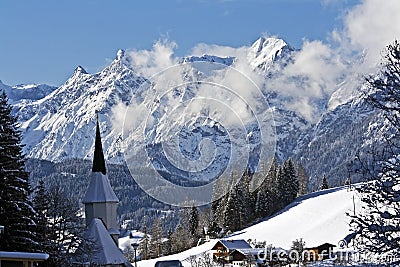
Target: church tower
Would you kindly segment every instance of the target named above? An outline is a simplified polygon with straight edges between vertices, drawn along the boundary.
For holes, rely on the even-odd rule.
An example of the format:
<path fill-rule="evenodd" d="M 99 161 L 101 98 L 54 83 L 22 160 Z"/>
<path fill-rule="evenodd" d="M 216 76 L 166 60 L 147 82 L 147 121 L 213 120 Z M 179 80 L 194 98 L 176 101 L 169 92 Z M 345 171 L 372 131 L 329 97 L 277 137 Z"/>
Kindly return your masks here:
<path fill-rule="evenodd" d="M 96 132 L 95 145 L 91 178 L 89 186 L 83 200 L 85 207 L 86 226 L 89 227 L 94 219 L 100 219 L 116 244 L 118 244 L 118 238 L 119 234 L 117 222 L 117 206 L 119 201 L 111 186 L 107 175 L 101 139 L 98 118 L 97 116 L 96 125 Z"/>

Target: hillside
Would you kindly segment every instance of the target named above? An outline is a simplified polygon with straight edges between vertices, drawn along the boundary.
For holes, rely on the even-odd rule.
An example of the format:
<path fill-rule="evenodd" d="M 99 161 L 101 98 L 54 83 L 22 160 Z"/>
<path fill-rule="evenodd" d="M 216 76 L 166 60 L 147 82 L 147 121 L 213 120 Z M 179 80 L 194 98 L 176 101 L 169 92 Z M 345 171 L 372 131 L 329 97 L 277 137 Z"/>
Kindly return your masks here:
<path fill-rule="evenodd" d="M 297 199 L 283 210 L 274 216 L 265 219 L 261 222 L 233 234 L 228 238 L 237 239 L 264 241 L 276 247 L 281 247 L 289 250 L 293 240 L 301 238 L 306 242 L 306 246 L 309 247 L 322 244 L 326 242 L 337 245 L 339 241 L 349 234 L 348 219 L 345 214 L 348 212 L 353 212 L 353 196 L 354 196 L 356 210 L 360 205 L 355 191 L 349 191 L 343 187 L 339 187 L 321 191 L 306 195 Z M 212 247 L 216 240 L 211 240 L 210 242 L 183 252 L 178 254 L 168 256 L 158 259 L 137 262 L 139 267 L 153 266 L 156 261 L 162 259 L 180 259 L 184 264 L 184 266 L 191 266 L 186 260 L 190 255 L 200 255 Z"/>

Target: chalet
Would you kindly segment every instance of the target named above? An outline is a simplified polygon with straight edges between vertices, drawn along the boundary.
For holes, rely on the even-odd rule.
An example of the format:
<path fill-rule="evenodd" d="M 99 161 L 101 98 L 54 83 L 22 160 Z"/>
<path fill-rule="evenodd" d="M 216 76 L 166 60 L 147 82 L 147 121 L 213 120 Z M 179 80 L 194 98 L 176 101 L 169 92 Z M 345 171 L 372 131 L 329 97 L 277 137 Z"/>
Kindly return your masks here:
<path fill-rule="evenodd" d="M 317 246 L 313 247 L 305 248 L 305 252 L 304 252 L 306 257 L 309 262 L 327 259 L 332 255 L 333 249 L 333 248 L 337 246 L 329 243 L 324 243 L 324 244 Z"/>
<path fill-rule="evenodd" d="M 211 250 L 212 250 L 214 260 L 219 262 L 228 263 L 231 261 L 230 258 L 230 253 L 231 253 L 236 250 L 247 249 L 252 249 L 252 248 L 249 243 L 242 239 L 238 240 L 226 239 L 222 239 L 216 242 L 216 243 Z"/>
<path fill-rule="evenodd" d="M 236 249 L 229 254 L 229 262 L 234 266 L 263 266 L 265 262 L 264 263 L 265 255 L 265 249 L 263 248 L 251 248 L 249 249 Z"/>

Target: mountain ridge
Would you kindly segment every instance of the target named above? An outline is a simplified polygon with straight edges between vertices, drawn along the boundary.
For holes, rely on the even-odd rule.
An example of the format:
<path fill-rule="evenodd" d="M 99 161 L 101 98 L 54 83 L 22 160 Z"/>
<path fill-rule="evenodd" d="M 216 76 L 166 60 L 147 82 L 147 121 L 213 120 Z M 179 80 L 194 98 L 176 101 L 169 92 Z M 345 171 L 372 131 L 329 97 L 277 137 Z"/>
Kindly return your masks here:
<path fill-rule="evenodd" d="M 121 163 L 125 160 L 121 150 L 123 145 L 121 142 L 122 134 L 115 125 L 114 111 L 119 108 L 123 110 L 131 102 L 150 101 L 144 99 L 141 90 L 148 90 L 148 87 L 142 85 L 149 81 L 147 77 L 136 73 L 132 63 L 132 58 L 123 50 L 118 50 L 116 57 L 110 64 L 98 73 L 88 74 L 83 67 L 78 66 L 64 84 L 57 88 L 42 86 L 42 93 L 37 98 L 23 99 L 15 96 L 8 85 L 0 84 L 9 94 L 15 113 L 19 116 L 25 147 L 25 153 L 30 157 L 58 162 L 68 158 L 77 158 L 90 159 L 93 151 L 93 136 L 95 125 L 95 114 L 100 114 L 100 118 L 105 156 L 107 160 L 113 163 Z M 329 148 L 329 143 L 335 143 L 341 135 L 339 129 L 343 129 L 347 126 L 337 127 L 342 124 L 351 125 L 352 120 L 339 120 L 351 114 L 361 119 L 369 118 L 365 121 L 358 121 L 354 126 L 362 137 L 354 139 L 353 149 L 363 146 L 368 136 L 362 136 L 375 114 L 364 114 L 360 104 L 357 107 L 356 102 L 363 101 L 360 95 L 343 93 L 349 89 L 338 85 L 338 89 L 326 98 L 321 98 L 320 117 L 318 123 L 310 122 L 297 112 L 287 109 L 283 103 L 286 96 L 281 96 L 279 91 L 266 91 L 265 87 L 261 88 L 274 113 L 277 135 L 277 158 L 281 160 L 292 157 L 306 166 L 314 184 L 318 184 L 318 179 L 325 173 L 334 176 L 335 183 L 340 183 L 338 175 L 343 176 L 343 172 L 336 175 L 328 165 L 349 160 L 349 155 L 343 156 L 338 146 Z M 292 55 L 297 52 L 282 39 L 261 37 L 247 48 L 247 59 L 254 70 L 263 74 L 266 82 L 281 71 L 294 60 Z M 238 59 L 233 56 L 222 57 L 208 55 L 184 57 L 177 62 L 183 63 L 203 61 L 234 67 Z M 323 146 L 327 148 L 326 156 L 317 159 L 311 156 Z M 347 136 L 341 142 L 349 141 L 352 136 Z M 320 167 L 313 166 L 316 160 L 320 162 Z M 339 99 L 335 104 L 327 105 L 335 99 Z M 323 145 L 317 140 L 325 140 Z M 355 153 L 345 152 L 351 156 Z M 190 87 L 188 92 L 190 97 Z"/>

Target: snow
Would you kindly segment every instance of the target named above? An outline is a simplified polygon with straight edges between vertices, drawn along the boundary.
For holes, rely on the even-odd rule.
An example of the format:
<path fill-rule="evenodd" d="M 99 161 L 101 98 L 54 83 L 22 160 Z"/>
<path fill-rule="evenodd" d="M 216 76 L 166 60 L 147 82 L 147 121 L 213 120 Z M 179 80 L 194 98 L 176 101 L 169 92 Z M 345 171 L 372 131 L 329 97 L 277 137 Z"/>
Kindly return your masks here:
<path fill-rule="evenodd" d="M 191 266 L 189 262 L 185 261 L 187 259 L 191 256 L 195 255 L 199 255 L 199 256 L 205 252 L 210 251 L 215 244 L 218 240 L 211 239 L 210 242 L 205 243 L 201 245 L 182 252 L 177 254 L 167 256 L 149 260 L 142 261 L 138 261 L 137 264 L 138 267 L 143 267 L 154 266 L 157 261 L 166 260 L 175 260 L 177 259 L 181 261 L 184 267 L 189 267 Z"/>
<path fill-rule="evenodd" d="M 116 202 L 118 203 L 119 201 L 112 188 L 109 181 L 107 174 L 105 175 L 104 175 L 100 172 L 94 172 L 93 171 L 92 176 L 90 183 L 83 200 L 83 203 L 87 203 L 110 202 Z"/>
<path fill-rule="evenodd" d="M 7 258 L 10 259 L 22 259 L 37 260 L 41 261 L 46 260 L 48 259 L 49 255 L 44 253 L 36 253 L 20 252 L 16 252 L 0 251 L 0 260 L 3 259 Z"/>
<path fill-rule="evenodd" d="M 350 233 L 349 224 L 349 219 L 346 215 L 347 212 L 353 212 L 353 196 L 355 196 L 355 206 L 358 210 L 360 206 L 360 202 L 355 193 L 356 192 L 343 187 L 324 190 L 309 194 L 299 198 L 279 213 L 245 229 L 232 234 L 227 239 L 240 239 L 247 240 L 251 239 L 258 242 L 266 241 L 267 245 L 271 244 L 275 247 L 280 247 L 284 249 L 290 249 L 293 240 L 301 238 L 306 242 L 306 247 L 311 247 L 320 245 L 326 243 L 337 244 L 342 240 Z M 190 264 L 186 259 L 193 255 L 200 255 L 210 250 L 215 245 L 218 240 L 211 239 L 211 241 L 202 245 L 177 254 L 167 256 L 161 258 L 138 262 L 139 267 L 153 266 L 157 260 L 169 260 L 176 259 L 181 260 L 184 266 L 190 266 Z"/>
<path fill-rule="evenodd" d="M 120 237 L 118 240 L 119 248 L 123 251 L 127 250 L 130 246 L 131 248 L 131 244 L 135 243 L 139 243 L 142 238 L 144 237 L 144 233 L 136 230 L 132 230 L 131 232 L 130 230 L 130 236 L 129 234 L 123 237 Z"/>
<path fill-rule="evenodd" d="M 320 245 L 324 243 L 336 244 L 349 234 L 349 219 L 346 215 L 347 212 L 353 212 L 353 201 L 354 191 L 349 191 L 342 187 L 318 192 L 299 198 L 293 203 L 287 207 L 281 213 L 251 227 L 245 229 L 232 235 L 232 238 L 239 239 L 263 241 L 267 241 L 267 244 L 271 244 L 276 247 L 290 248 L 292 241 L 301 238 L 306 242 L 306 247 L 311 247 Z M 358 202 L 355 207 L 359 206 Z"/>
<path fill-rule="evenodd" d="M 225 240 L 220 240 L 220 241 L 224 246 L 226 248 L 229 250 L 236 249 L 250 249 L 251 247 L 246 241 L 242 239 L 243 240 L 231 239 L 227 239 Z"/>

